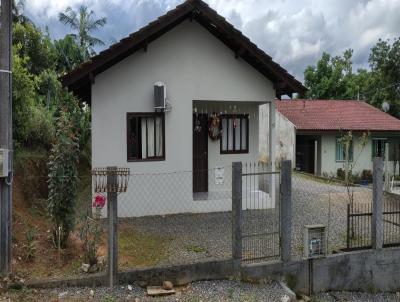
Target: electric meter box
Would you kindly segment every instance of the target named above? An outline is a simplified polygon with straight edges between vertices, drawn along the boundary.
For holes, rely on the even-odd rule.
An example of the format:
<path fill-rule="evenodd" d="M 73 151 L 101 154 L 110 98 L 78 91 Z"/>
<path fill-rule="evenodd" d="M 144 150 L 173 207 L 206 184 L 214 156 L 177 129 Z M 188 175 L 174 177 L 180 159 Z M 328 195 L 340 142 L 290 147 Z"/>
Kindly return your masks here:
<path fill-rule="evenodd" d="M 6 149 L 0 149 L 0 176 L 1 178 L 8 177 L 10 169 L 9 159 L 9 155 L 10 151 Z"/>
<path fill-rule="evenodd" d="M 327 242 L 325 227 L 324 225 L 305 225 L 303 238 L 304 240 L 304 246 L 305 258 L 307 259 L 314 258 L 323 257 L 327 254 L 326 247 L 326 240 Z"/>

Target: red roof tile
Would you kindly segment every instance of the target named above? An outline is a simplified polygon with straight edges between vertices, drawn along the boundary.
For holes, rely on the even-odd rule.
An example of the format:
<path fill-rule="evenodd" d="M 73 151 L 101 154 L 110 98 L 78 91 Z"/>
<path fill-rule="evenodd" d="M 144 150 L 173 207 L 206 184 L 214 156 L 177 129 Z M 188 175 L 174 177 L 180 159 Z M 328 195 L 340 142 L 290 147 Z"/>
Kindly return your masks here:
<path fill-rule="evenodd" d="M 333 100 L 288 100 L 286 101 L 277 101 L 276 106 L 277 110 L 292 122 L 298 130 L 354 130 L 363 131 L 367 130 L 374 131 L 400 131 L 400 120 L 385 113 L 363 101 Z"/>

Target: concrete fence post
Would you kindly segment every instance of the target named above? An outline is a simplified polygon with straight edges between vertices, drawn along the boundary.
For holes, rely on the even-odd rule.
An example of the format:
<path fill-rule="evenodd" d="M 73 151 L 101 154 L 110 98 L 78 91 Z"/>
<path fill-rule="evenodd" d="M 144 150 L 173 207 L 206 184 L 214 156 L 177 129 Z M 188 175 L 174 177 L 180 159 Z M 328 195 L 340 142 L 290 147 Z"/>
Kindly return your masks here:
<path fill-rule="evenodd" d="M 383 180 L 383 162 L 382 158 L 374 158 L 373 163 L 373 199 L 372 210 L 371 233 L 371 238 L 372 248 L 377 249 L 382 248 L 383 244 L 383 189 L 384 185 Z"/>
<path fill-rule="evenodd" d="M 117 167 L 107 167 L 107 186 L 108 190 L 107 195 L 107 206 L 108 228 L 108 264 L 109 286 L 112 287 L 116 286 L 118 283 L 117 277 L 118 269 L 118 237 L 117 233 L 118 215 L 117 192 L 116 188 L 117 184 Z M 115 190 L 110 190 L 110 188 L 115 188 Z"/>
<path fill-rule="evenodd" d="M 290 160 L 284 160 L 281 164 L 281 189 L 280 220 L 280 227 L 281 249 L 281 257 L 283 262 L 288 262 L 291 258 L 291 244 L 292 222 L 292 165 Z"/>
<path fill-rule="evenodd" d="M 243 216 L 242 209 L 242 162 L 234 162 L 232 165 L 232 255 L 235 275 L 240 275 L 241 262 L 242 258 L 242 214 Z"/>

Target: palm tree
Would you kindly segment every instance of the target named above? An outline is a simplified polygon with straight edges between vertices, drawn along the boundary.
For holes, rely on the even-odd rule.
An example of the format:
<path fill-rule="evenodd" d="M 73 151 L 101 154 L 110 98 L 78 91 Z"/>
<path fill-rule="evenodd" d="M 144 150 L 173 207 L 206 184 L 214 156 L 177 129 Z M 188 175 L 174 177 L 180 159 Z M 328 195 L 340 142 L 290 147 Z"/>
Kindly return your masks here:
<path fill-rule="evenodd" d="M 93 47 L 99 45 L 104 45 L 103 41 L 90 35 L 94 31 L 99 29 L 105 25 L 107 21 L 105 17 L 99 19 L 95 19 L 95 15 L 94 11 L 89 10 L 87 6 L 82 5 L 79 8 L 78 12 L 74 11 L 71 7 L 67 7 L 64 13 L 59 13 L 59 21 L 66 25 L 70 26 L 74 31 L 77 31 L 77 34 L 71 34 L 76 40 L 79 45 L 85 50 L 86 59 L 96 53 Z"/>
<path fill-rule="evenodd" d="M 17 0 L 12 0 L 12 14 L 13 22 L 22 23 L 20 24 L 25 24 L 29 23 L 29 24 L 33 25 L 33 23 L 29 18 L 24 15 L 23 16 L 23 12 L 25 7 L 25 0 L 21 0 L 15 1 Z"/>

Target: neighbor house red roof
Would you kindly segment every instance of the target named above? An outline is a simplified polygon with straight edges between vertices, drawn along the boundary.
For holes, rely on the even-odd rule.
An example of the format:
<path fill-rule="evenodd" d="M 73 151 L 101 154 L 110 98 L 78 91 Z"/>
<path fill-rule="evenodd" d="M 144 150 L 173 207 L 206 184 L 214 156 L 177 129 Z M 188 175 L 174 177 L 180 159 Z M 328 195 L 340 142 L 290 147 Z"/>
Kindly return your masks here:
<path fill-rule="evenodd" d="M 400 120 L 362 101 L 334 100 L 286 100 L 276 102 L 276 106 L 277 110 L 293 123 L 298 130 L 318 130 L 322 131 L 329 130 L 380 131 L 400 131 Z"/>

